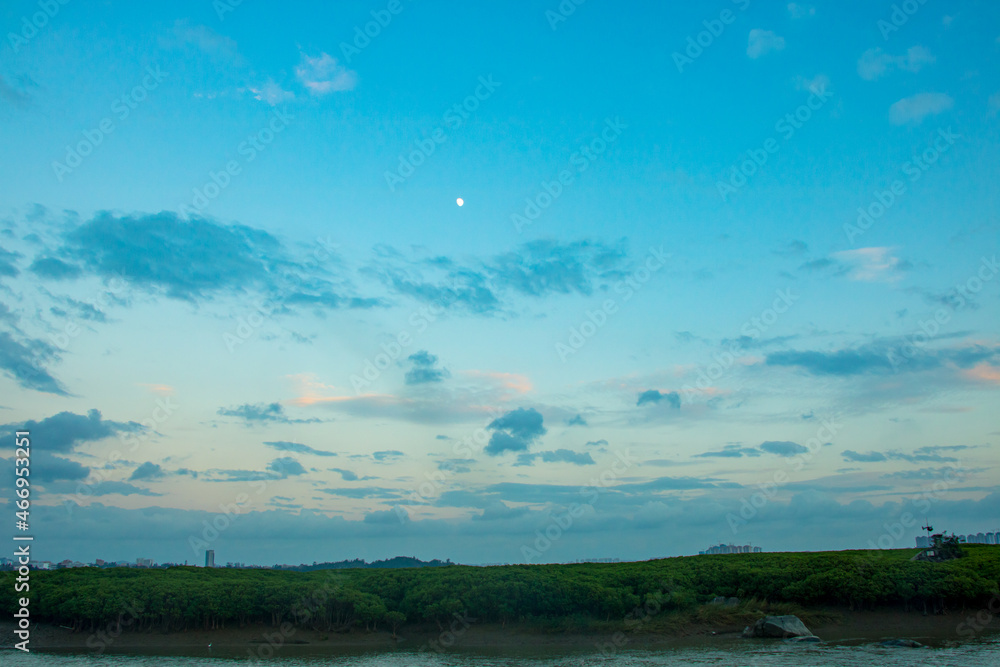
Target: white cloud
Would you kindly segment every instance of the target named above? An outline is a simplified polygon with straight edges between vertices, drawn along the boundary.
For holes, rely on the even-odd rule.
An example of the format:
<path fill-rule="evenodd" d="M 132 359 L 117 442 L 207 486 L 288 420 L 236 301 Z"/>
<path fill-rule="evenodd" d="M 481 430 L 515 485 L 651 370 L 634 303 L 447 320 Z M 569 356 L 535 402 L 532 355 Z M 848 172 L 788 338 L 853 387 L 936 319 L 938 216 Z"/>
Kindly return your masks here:
<path fill-rule="evenodd" d="M 192 46 L 209 55 L 231 60 L 238 60 L 237 43 L 233 39 L 219 34 L 207 26 L 201 25 L 191 25 L 185 20 L 178 20 L 174 25 L 172 37 L 160 41 L 167 47 L 182 46 Z"/>
<path fill-rule="evenodd" d="M 868 247 L 834 253 L 832 257 L 849 267 L 847 277 L 852 280 L 867 282 L 895 281 L 901 278 L 900 272 L 908 265 L 892 254 L 893 247 Z"/>
<path fill-rule="evenodd" d="M 272 106 L 294 99 L 295 95 L 290 91 L 286 91 L 277 83 L 274 80 L 269 78 L 264 84 L 257 87 L 250 86 L 249 90 L 253 93 L 255 99 L 263 101 Z"/>
<path fill-rule="evenodd" d="M 936 58 L 923 46 L 913 46 L 903 55 L 895 56 L 885 53 L 879 48 L 868 49 L 858 61 L 857 70 L 860 76 L 866 80 L 874 80 L 891 72 L 893 68 L 916 73 L 925 65 L 936 62 Z"/>
<path fill-rule="evenodd" d="M 939 114 L 954 107 L 954 101 L 949 95 L 942 93 L 921 93 L 910 97 L 901 99 L 892 105 L 889 110 L 889 120 L 893 125 L 918 124 L 924 120 L 927 116 Z"/>
<path fill-rule="evenodd" d="M 752 29 L 749 34 L 748 41 L 747 54 L 750 58 L 755 59 L 769 52 L 781 50 L 785 47 L 785 42 L 784 38 L 777 35 L 774 32 L 760 29 Z"/>
<path fill-rule="evenodd" d="M 796 80 L 796 89 L 803 90 L 816 93 L 824 91 L 828 89 L 830 85 L 830 80 L 828 76 L 824 74 L 820 74 L 811 79 L 799 76 Z"/>
<path fill-rule="evenodd" d="M 793 19 L 798 19 L 810 16 L 815 16 L 817 10 L 812 6 L 806 6 L 795 3 L 789 3 L 787 6 L 789 13 Z"/>
<path fill-rule="evenodd" d="M 302 59 L 295 70 L 296 75 L 300 82 L 314 95 L 324 95 L 338 91 L 352 90 L 357 82 L 357 74 L 338 63 L 337 59 L 324 52 L 315 58 L 302 53 Z"/>

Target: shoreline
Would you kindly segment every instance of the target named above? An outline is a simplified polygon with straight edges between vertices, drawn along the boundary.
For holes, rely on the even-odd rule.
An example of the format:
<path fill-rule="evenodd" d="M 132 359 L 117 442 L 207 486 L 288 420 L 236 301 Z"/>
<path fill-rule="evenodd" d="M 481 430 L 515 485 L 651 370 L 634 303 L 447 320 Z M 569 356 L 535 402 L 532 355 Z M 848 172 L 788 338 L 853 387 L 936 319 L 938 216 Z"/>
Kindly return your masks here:
<path fill-rule="evenodd" d="M 518 626 L 505 628 L 498 624 L 471 625 L 467 629 L 460 626 L 453 632 L 432 627 L 408 626 L 399 629 L 397 641 L 386 628 L 370 632 L 357 629 L 344 633 L 299 629 L 282 632 L 280 628 L 265 626 L 163 633 L 154 631 L 124 632 L 115 637 L 43 624 L 32 627 L 31 652 L 95 653 L 102 647 L 104 653 L 200 654 L 211 645 L 214 654 L 269 656 L 272 652 L 283 654 L 424 650 L 525 652 L 559 650 L 570 652 L 599 652 L 602 646 L 632 649 L 663 649 L 738 644 L 755 645 L 769 640 L 741 639 L 742 626 L 691 622 L 667 631 L 645 630 L 630 633 L 620 625 L 606 630 L 548 632 L 538 627 Z M 916 612 L 823 609 L 818 611 L 837 619 L 809 626 L 824 642 L 842 644 L 867 644 L 890 638 L 913 639 L 931 647 L 976 640 L 1000 632 L 1000 622 L 993 622 L 974 638 L 959 635 L 959 627 L 967 615 L 962 613 L 926 617 Z M 0 621 L 0 650 L 12 649 L 14 641 L 14 622 Z"/>

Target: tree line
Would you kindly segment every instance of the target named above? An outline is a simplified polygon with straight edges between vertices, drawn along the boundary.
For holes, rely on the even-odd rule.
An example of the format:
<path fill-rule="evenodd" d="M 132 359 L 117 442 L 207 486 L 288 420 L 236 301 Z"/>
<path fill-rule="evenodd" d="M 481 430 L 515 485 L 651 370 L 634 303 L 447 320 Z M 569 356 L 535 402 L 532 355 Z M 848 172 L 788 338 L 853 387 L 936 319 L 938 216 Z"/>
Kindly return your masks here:
<path fill-rule="evenodd" d="M 300 572 L 271 570 L 176 567 L 167 569 L 81 568 L 33 572 L 28 594 L 34 619 L 88 631 L 113 625 L 139 631 L 231 628 L 252 625 L 277 626 L 287 622 L 299 627 L 338 632 L 356 629 L 394 629 L 404 624 L 428 624 L 444 628 L 458 616 L 486 623 L 542 624 L 553 619 L 621 620 L 652 599 L 663 610 L 690 610 L 719 596 L 807 606 L 837 606 L 860 610 L 879 607 L 918 608 L 930 604 L 934 610 L 981 605 L 999 592 L 1000 548 L 968 544 L 964 558 L 941 563 L 910 561 L 916 550 L 710 555 L 625 563 L 587 563 L 562 565 L 458 566 L 393 569 L 361 569 Z M 12 614 L 22 593 L 14 593 L 14 572 L 0 573 L 0 611 Z"/>

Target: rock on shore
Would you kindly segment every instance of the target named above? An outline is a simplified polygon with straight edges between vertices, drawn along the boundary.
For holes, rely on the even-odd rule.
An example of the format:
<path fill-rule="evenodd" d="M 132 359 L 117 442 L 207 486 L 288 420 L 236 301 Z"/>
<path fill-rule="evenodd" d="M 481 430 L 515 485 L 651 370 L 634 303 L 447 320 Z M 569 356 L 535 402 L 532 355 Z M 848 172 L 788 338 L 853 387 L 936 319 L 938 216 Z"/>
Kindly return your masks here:
<path fill-rule="evenodd" d="M 781 616 L 767 616 L 756 621 L 753 626 L 747 626 L 743 633 L 745 638 L 775 638 L 810 637 L 815 636 L 796 615 L 783 615 Z"/>

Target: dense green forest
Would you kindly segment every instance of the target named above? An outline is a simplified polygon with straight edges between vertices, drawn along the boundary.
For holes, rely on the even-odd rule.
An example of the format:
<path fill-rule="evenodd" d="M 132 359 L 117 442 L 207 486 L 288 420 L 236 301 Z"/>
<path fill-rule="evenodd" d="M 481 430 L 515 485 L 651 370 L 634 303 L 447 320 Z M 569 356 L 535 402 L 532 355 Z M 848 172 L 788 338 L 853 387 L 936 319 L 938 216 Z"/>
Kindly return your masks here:
<path fill-rule="evenodd" d="M 320 630 L 389 629 L 411 624 L 445 627 L 459 617 L 463 622 L 544 625 L 555 620 L 623 621 L 645 606 L 668 612 L 698 609 L 717 596 L 730 596 L 775 605 L 794 603 L 807 608 L 834 607 L 861 609 L 890 606 L 903 610 L 979 608 L 997 592 L 1000 579 L 1000 547 L 969 545 L 964 558 L 942 563 L 909 561 L 917 550 L 711 555 L 614 564 L 522 565 L 487 567 L 455 566 L 406 569 L 362 569 L 306 572 L 180 567 L 166 569 L 86 568 L 31 572 L 30 606 L 33 619 L 89 631 L 112 624 L 136 630 L 177 631 L 187 629 L 291 624 Z M 21 594 L 14 591 L 16 572 L 0 572 L 0 612 L 10 617 Z"/>

